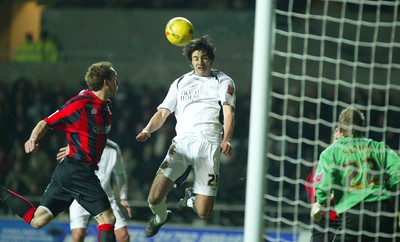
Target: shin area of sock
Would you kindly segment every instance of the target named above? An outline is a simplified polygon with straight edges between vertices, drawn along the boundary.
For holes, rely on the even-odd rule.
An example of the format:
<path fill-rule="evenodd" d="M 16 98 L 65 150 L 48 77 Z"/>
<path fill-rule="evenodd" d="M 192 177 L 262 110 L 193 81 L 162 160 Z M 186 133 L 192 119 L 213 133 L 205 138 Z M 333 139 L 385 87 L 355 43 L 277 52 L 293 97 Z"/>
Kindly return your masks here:
<path fill-rule="evenodd" d="M 3 202 L 7 207 L 29 224 L 33 217 L 34 213 L 36 209 L 32 203 L 27 199 L 16 193 L 10 190 L 7 190 L 7 195 Z"/>
<path fill-rule="evenodd" d="M 114 225 L 112 224 L 102 224 L 98 226 L 98 242 L 115 242 L 116 240 L 114 232 Z"/>

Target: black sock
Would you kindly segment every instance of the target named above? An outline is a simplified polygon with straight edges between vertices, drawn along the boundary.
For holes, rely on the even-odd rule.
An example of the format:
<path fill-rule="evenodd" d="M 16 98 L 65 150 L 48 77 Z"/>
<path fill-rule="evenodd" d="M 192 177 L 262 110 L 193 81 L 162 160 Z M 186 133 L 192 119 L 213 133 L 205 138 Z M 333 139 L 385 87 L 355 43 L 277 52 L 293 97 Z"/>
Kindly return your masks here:
<path fill-rule="evenodd" d="M 112 224 L 103 224 L 98 226 L 98 241 L 101 242 L 115 242 L 116 240 L 114 232 L 114 225 Z"/>
<path fill-rule="evenodd" d="M 0 199 L 3 201 L 10 196 L 10 192 L 9 194 L 8 189 L 0 185 Z"/>
<path fill-rule="evenodd" d="M 28 200 L 25 198 L 2 186 L 0 186 L 0 197 L 5 205 L 16 214 L 20 217 L 22 218 L 29 224 L 33 216 L 35 209 L 34 205 Z"/>

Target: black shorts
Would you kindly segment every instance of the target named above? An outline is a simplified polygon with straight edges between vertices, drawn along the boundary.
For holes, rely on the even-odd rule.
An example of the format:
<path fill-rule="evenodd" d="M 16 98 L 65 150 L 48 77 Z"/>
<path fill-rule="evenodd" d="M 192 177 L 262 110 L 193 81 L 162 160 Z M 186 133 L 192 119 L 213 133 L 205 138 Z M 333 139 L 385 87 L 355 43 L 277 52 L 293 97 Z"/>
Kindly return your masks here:
<path fill-rule="evenodd" d="M 340 221 L 330 220 L 328 216 L 328 218 L 327 219 L 326 214 L 323 214 L 322 219 L 318 222 L 316 222 L 313 226 L 311 236 L 311 242 L 330 242 L 334 239 L 337 229 L 340 228 Z M 329 212 L 328 215 L 329 216 Z"/>
<path fill-rule="evenodd" d="M 48 208 L 53 213 L 54 217 L 68 208 L 75 198 L 93 217 L 111 208 L 109 200 L 101 185 L 101 184 L 98 178 L 95 174 L 94 169 L 91 165 L 85 162 L 75 160 L 69 157 L 65 157 L 58 165 L 54 171 L 51 181 L 46 190 L 42 198 L 40 205 Z"/>
<path fill-rule="evenodd" d="M 373 202 L 367 203 L 365 202 L 356 206 L 340 215 L 342 222 L 341 227 L 335 238 L 334 242 L 349 241 L 353 241 L 355 242 L 360 241 L 364 242 L 375 241 L 384 242 L 388 241 L 392 242 L 394 238 L 387 238 L 389 237 L 393 237 L 396 231 L 395 227 L 397 226 L 397 214 L 394 210 L 394 202 L 390 199 L 389 199 L 378 202 Z M 381 215 L 377 215 L 378 211 L 383 213 Z M 371 211 L 371 215 L 367 213 Z"/>

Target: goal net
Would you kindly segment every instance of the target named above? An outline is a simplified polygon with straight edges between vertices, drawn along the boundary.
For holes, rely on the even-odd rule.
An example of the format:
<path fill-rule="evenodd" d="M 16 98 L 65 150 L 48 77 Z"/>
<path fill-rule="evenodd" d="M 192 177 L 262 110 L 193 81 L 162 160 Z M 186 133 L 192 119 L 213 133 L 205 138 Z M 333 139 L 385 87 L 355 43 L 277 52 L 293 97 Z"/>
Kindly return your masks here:
<path fill-rule="evenodd" d="M 342 109 L 351 105 L 361 110 L 365 116 L 367 129 L 365 135 L 376 140 L 385 142 L 397 153 L 400 149 L 400 34 L 399 1 L 345 0 L 338 1 L 322 0 L 289 0 L 277 1 L 273 13 L 275 25 L 272 31 L 272 63 L 271 89 L 268 126 L 266 183 L 264 219 L 266 229 L 265 240 L 270 241 L 309 241 L 305 236 L 309 236 L 314 223 L 310 220 L 310 204 L 305 188 L 307 177 L 317 163 L 320 154 L 331 142 L 331 136 L 337 124 L 338 115 Z M 365 232 L 355 231 L 360 234 Z"/>

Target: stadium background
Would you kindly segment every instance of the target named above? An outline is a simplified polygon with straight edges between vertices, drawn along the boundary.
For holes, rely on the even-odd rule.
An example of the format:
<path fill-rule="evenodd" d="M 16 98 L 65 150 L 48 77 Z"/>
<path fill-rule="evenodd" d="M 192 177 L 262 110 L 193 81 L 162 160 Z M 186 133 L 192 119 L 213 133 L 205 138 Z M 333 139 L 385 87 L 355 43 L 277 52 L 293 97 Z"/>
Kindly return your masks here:
<path fill-rule="evenodd" d="M 14 187 L 20 192 L 38 200 L 56 163 L 54 159 L 57 149 L 64 144 L 64 136 L 52 131 L 41 143 L 41 150 L 33 155 L 25 156 L 22 146 L 36 122 L 60 106 L 65 100 L 84 88 L 83 76 L 88 65 L 99 60 L 113 61 L 121 82 L 119 94 L 113 99 L 113 110 L 114 120 L 111 138 L 121 145 L 127 165 L 131 200 L 134 207 L 134 218 L 130 221 L 132 225 L 143 225 L 150 215 L 145 200 L 153 174 L 163 156 L 173 132 L 174 120 L 169 120 L 166 126 L 153 136 L 149 143 L 139 144 L 133 138 L 144 125 L 164 96 L 170 83 L 176 78 L 189 70 L 188 62 L 181 54 L 181 49 L 169 44 L 164 37 L 165 23 L 172 17 L 183 16 L 191 20 L 195 27 L 195 36 L 210 34 L 216 42 L 217 54 L 214 67 L 225 72 L 235 80 L 238 92 L 236 116 L 237 122 L 233 141 L 235 152 L 234 156 L 223 161 L 218 200 L 213 218 L 206 222 L 197 220 L 192 213 L 177 213 L 171 226 L 189 227 L 197 231 L 204 227 L 215 228 L 220 231 L 230 227 L 235 231 L 243 229 L 249 115 L 254 26 L 254 1 L 236 0 L 156 1 L 122 0 L 82 1 L 0 1 L 0 47 L 0 183 Z M 303 20 L 295 13 L 303 13 L 307 2 L 312 4 L 308 8 L 322 15 L 325 1 L 278 0 L 275 15 L 275 40 L 272 85 L 274 92 L 271 107 L 272 119 L 269 135 L 269 176 L 266 194 L 278 199 L 285 198 L 288 202 L 268 203 L 265 213 L 273 219 L 278 205 L 283 217 L 291 221 L 309 224 L 307 209 L 292 205 L 291 201 L 308 203 L 302 184 L 317 159 L 317 155 L 329 142 L 338 110 L 344 105 L 351 104 L 366 105 L 368 101 L 380 108 L 371 111 L 367 106 L 372 126 L 380 128 L 383 119 L 392 130 L 371 129 L 368 137 L 386 140 L 393 149 L 399 150 L 399 135 L 394 130 L 399 126 L 397 109 L 399 101 L 394 94 L 398 91 L 398 58 L 392 58 L 393 69 L 390 65 L 387 50 L 382 48 L 372 56 L 372 47 L 356 47 L 351 45 L 357 28 L 349 23 L 341 30 L 334 22 L 311 19 L 309 44 L 308 49 L 304 49 L 305 41 L 300 38 L 305 31 Z M 16 63 L 12 61 L 13 53 L 22 42 L 26 31 L 32 31 L 36 40 L 42 30 L 46 30 L 59 46 L 59 60 L 55 63 Z M 391 75 L 386 74 L 386 68 L 373 69 L 333 64 L 338 56 L 346 63 L 383 63 L 390 66 Z M 379 78 L 372 79 L 378 88 L 353 87 L 344 83 L 358 82 L 365 84 L 371 79 L 371 73 Z M 176 202 L 183 192 L 183 188 L 171 194 L 169 205 L 176 210 Z M 358 42 L 369 41 L 371 31 L 367 29 L 357 34 Z M 349 6 L 346 13 L 350 19 L 355 18 L 359 12 L 356 5 Z M 363 18 L 368 21 L 374 18 L 374 9 L 365 7 Z M 331 1 L 332 15 L 338 15 L 340 10 L 339 3 Z M 383 27 L 379 32 L 381 36 L 390 36 L 392 29 Z M 0 212 L 7 220 L 11 215 L 0 203 Z M 398 56 L 399 49 L 397 45 L 389 50 L 389 55 Z M 390 94 L 391 110 L 385 112 L 386 97 Z M 323 27 L 329 28 L 326 39 L 316 39 L 321 36 Z M 342 45 L 336 44 L 339 32 L 347 42 Z M 281 223 L 279 229 L 291 229 L 291 224 Z M 304 104 L 304 118 L 296 110 Z M 275 224 L 267 219 L 266 225 L 273 228 Z M 311 144 L 303 144 L 302 138 L 311 140 Z M 303 62 L 304 56 L 316 58 Z M 280 182 L 282 177 L 289 178 L 289 182 Z M 223 232 L 224 239 L 229 238 L 229 232 Z M 298 127 L 303 127 L 305 132 L 300 135 Z M 380 87 L 386 83 L 390 83 L 385 90 Z M 322 97 L 325 102 L 319 102 L 317 97 Z M 304 73 L 311 81 L 303 79 Z M 321 115 L 314 120 L 314 113 Z M 385 18 L 385 8 L 381 14 Z M 307 88 L 301 89 L 306 82 Z M 321 52 L 321 46 L 327 47 Z"/>
<path fill-rule="evenodd" d="M 143 144 L 135 141 L 135 136 L 145 124 L 165 95 L 170 83 L 182 74 L 190 70 L 188 61 L 181 53 L 181 48 L 170 45 L 164 37 L 164 26 L 171 17 L 183 16 L 191 20 L 195 27 L 197 37 L 209 33 L 214 39 L 218 50 L 214 67 L 227 73 L 236 81 L 238 90 L 237 125 L 234 142 L 235 155 L 223 161 L 220 188 L 216 210 L 212 219 L 208 221 L 199 221 L 192 212 L 176 212 L 171 226 L 195 228 L 189 234 L 201 228 L 215 228 L 220 232 L 219 239 L 232 239 L 243 236 L 239 232 L 243 230 L 245 185 L 244 179 L 246 171 L 247 143 L 250 91 L 252 46 L 253 42 L 254 3 L 245 1 L 233 3 L 229 1 L 192 1 L 189 6 L 183 1 L 152 1 L 162 3 L 161 6 L 151 6 L 150 1 L 0 1 L 0 11 L 3 17 L 0 23 L 0 132 L 0 183 L 14 189 L 37 203 L 49 180 L 56 163 L 54 158 L 58 148 L 65 144 L 65 137 L 59 132 L 49 132 L 41 142 L 39 151 L 31 155 L 24 154 L 23 145 L 35 123 L 55 110 L 66 100 L 85 87 L 83 77 L 89 64 L 102 60 L 112 61 L 119 75 L 120 85 L 119 93 L 113 100 L 113 126 L 111 138 L 121 145 L 128 173 L 129 197 L 134 208 L 134 218 L 128 222 L 133 226 L 143 226 L 150 215 L 146 201 L 147 193 L 155 171 L 161 161 L 173 135 L 174 120 L 170 120 L 149 142 Z M 67 215 L 60 216 L 53 225 L 49 224 L 42 232 L 34 231 L 17 219 L 0 203 L 0 235 L 1 241 L 35 241 L 64 240 Z M 59 46 L 59 61 L 52 63 L 43 62 L 37 63 L 13 62 L 13 54 L 23 41 L 26 32 L 31 32 L 36 42 L 44 29 Z M 170 194 L 168 206 L 177 211 L 176 203 L 183 194 L 184 188 Z M 142 241 L 137 231 L 131 241 Z M 233 228 L 233 232 L 224 232 L 222 228 Z"/>

